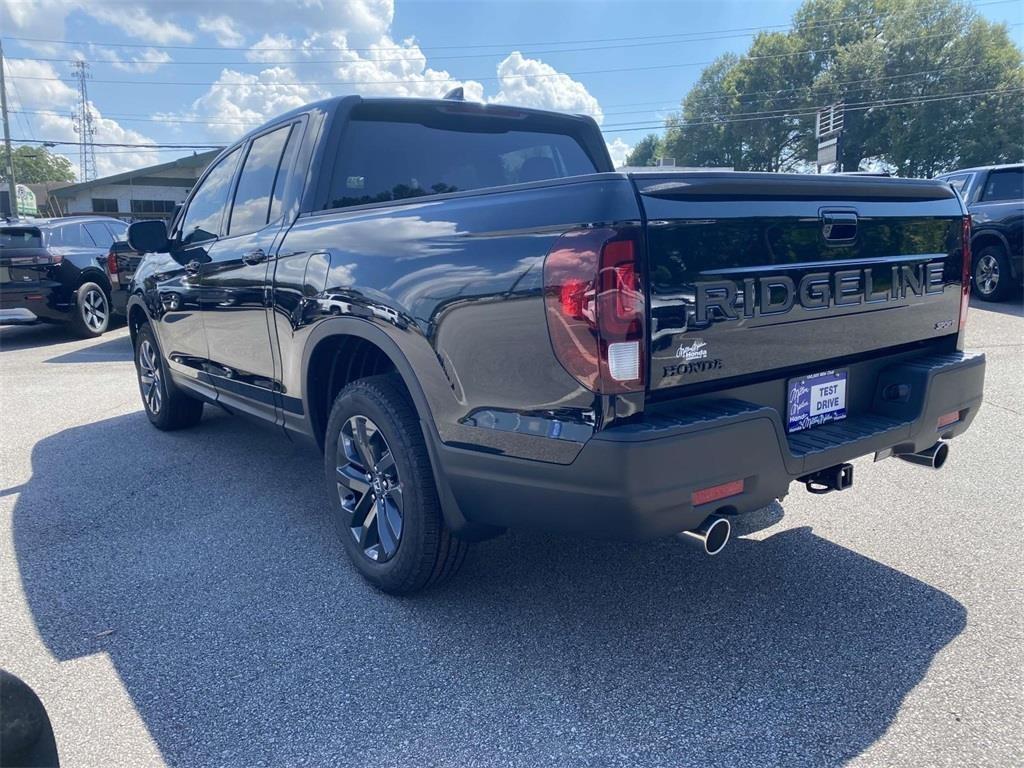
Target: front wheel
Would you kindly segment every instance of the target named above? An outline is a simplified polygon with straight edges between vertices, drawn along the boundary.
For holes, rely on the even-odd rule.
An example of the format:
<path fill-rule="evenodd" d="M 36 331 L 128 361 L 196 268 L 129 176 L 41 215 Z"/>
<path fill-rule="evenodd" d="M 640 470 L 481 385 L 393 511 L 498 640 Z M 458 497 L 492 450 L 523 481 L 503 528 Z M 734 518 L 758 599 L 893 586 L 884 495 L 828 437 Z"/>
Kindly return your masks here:
<path fill-rule="evenodd" d="M 1009 261 L 1003 249 L 996 245 L 990 245 L 981 249 L 974 259 L 973 281 L 975 292 L 980 299 L 987 301 L 1002 301 L 1009 298 L 1014 286 Z"/>
<path fill-rule="evenodd" d="M 72 320 L 72 327 L 77 336 L 84 338 L 94 338 L 100 336 L 109 328 L 111 317 L 110 301 L 102 287 L 94 282 L 85 282 L 77 289 L 74 313 Z"/>
<path fill-rule="evenodd" d="M 184 394 L 171 380 L 152 331 L 149 325 L 143 325 L 136 335 L 135 359 L 140 392 L 146 414 L 152 424 L 162 430 L 169 431 L 190 427 L 198 423 L 202 417 L 203 402 Z"/>
<path fill-rule="evenodd" d="M 453 536 L 444 522 L 420 422 L 402 386 L 393 374 L 360 379 L 341 391 L 333 404 L 325 437 L 325 471 L 331 496 L 336 530 L 352 562 L 364 578 L 383 591 L 394 594 L 409 594 L 452 576 L 462 564 L 469 544 Z"/>

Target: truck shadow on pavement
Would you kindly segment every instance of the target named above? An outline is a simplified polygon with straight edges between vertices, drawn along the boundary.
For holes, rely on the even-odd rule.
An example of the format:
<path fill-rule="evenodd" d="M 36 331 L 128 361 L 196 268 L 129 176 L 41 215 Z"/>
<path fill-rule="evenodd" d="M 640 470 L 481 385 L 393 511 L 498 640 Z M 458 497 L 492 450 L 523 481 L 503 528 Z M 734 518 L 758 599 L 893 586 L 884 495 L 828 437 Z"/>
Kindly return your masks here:
<path fill-rule="evenodd" d="M 22 583 L 39 635 L 61 661 L 106 652 L 165 759 L 172 764 L 277 765 L 300 764 L 461 765 L 840 765 L 879 739 L 936 655 L 965 627 L 966 609 L 943 592 L 797 527 L 759 541 L 736 539 L 719 558 L 706 558 L 672 541 L 633 546 L 517 533 L 475 546 L 462 573 L 446 586 L 413 598 L 393 599 L 368 588 L 346 562 L 328 521 L 319 455 L 291 445 L 277 433 L 210 412 L 199 427 L 186 433 L 157 433 L 140 412 L 70 429 L 34 446 L 32 478 L 22 489 L 14 511 L 14 539 Z M 102 712 L 102 699 L 78 704 Z M 62 723 L 53 723 L 60 747 Z"/>

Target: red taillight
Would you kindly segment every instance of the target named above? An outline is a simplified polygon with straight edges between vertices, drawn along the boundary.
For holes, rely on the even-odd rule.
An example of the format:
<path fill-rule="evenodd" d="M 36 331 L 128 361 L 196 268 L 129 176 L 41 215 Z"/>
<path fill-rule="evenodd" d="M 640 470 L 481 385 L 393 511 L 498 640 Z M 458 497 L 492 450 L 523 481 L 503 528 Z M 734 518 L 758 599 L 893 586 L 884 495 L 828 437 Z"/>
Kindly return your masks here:
<path fill-rule="evenodd" d="M 116 254 L 112 251 L 110 251 L 107 256 L 106 262 L 107 270 L 110 275 L 116 275 L 118 271 L 117 266 L 117 259 Z"/>
<path fill-rule="evenodd" d="M 548 254 L 544 266 L 545 303 L 550 336 L 556 356 L 569 373 L 590 390 L 607 394 L 642 391 L 644 386 L 645 302 L 641 273 L 639 268 L 637 240 L 633 230 L 604 228 L 589 230 L 575 230 L 562 236 Z"/>
<path fill-rule="evenodd" d="M 962 291 L 959 324 L 958 348 L 963 349 L 964 332 L 967 319 L 971 286 L 972 272 L 971 233 L 971 216 L 965 214 L 962 225 Z"/>

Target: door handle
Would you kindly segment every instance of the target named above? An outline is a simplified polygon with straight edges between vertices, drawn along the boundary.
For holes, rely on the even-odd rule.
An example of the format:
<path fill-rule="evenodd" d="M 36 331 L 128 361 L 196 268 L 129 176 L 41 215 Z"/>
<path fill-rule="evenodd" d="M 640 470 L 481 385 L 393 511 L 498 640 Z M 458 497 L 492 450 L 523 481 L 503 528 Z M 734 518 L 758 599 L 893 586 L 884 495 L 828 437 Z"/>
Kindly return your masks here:
<path fill-rule="evenodd" d="M 258 248 L 243 255 L 242 259 L 246 264 L 253 265 L 260 263 L 266 260 L 266 253 L 261 249 Z"/>

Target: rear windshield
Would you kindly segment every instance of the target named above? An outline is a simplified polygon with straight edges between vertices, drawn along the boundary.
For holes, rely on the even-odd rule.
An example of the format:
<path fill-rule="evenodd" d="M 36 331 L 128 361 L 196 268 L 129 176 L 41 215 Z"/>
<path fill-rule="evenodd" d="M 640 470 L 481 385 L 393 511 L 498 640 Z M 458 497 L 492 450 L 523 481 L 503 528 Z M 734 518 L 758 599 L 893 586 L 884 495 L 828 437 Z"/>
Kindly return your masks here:
<path fill-rule="evenodd" d="M 0 228 L 0 248 L 38 248 L 42 247 L 42 240 L 39 228 Z"/>
<path fill-rule="evenodd" d="M 325 208 L 335 208 L 588 174 L 597 171 L 595 163 L 579 140 L 566 133 L 531 130 L 519 120 L 480 118 L 440 119 L 430 123 L 374 119 L 359 115 L 357 110 L 344 132 L 332 176 L 332 184 Z"/>

